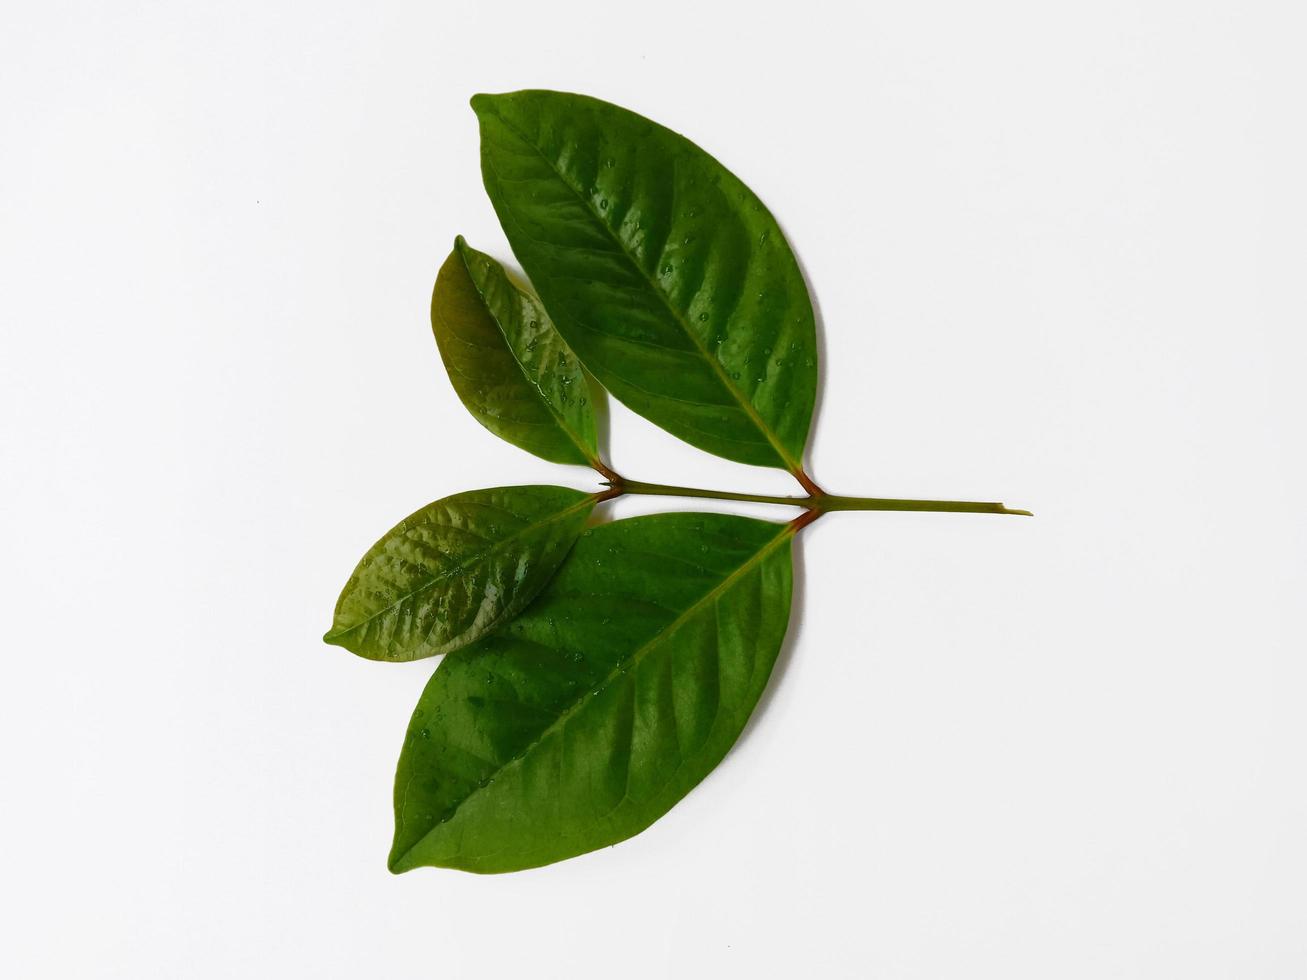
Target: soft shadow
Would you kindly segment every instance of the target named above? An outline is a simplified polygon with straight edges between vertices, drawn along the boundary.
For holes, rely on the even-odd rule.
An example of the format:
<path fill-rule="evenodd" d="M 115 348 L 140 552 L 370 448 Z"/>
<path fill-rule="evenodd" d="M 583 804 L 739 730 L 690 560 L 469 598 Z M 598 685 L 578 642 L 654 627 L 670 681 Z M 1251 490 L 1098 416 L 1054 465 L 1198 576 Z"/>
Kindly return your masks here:
<path fill-rule="evenodd" d="M 608 395 L 596 379 L 582 367 L 583 376 L 589 392 L 589 398 L 595 418 L 598 454 L 601 460 L 606 462 L 611 459 L 610 445 L 611 431 L 611 421 Z"/>
<path fill-rule="evenodd" d="M 751 735 L 768 711 L 777 691 L 783 684 L 802 633 L 806 594 L 806 572 L 802 546 L 800 542 L 801 533 L 795 540 L 792 551 L 793 577 L 790 616 L 787 631 L 767 685 L 759 701 L 731 751 L 735 752 Z"/>
<path fill-rule="evenodd" d="M 792 551 L 793 577 L 790 617 L 786 635 L 766 687 L 758 703 L 736 742 L 736 747 L 746 741 L 768 711 L 777 691 L 783 683 L 802 632 L 806 594 L 806 574 L 802 531 L 795 539 Z M 777 219 L 778 224 L 792 252 L 808 293 L 814 315 L 814 326 L 817 357 L 817 379 L 813 411 L 803 463 L 808 473 L 812 473 L 812 447 L 819 424 L 824 399 L 826 362 L 827 355 L 823 313 L 809 273 L 791 238 Z"/>
<path fill-rule="evenodd" d="M 812 448 L 819 425 L 824 399 L 827 349 L 823 314 L 811 277 L 803 260 L 790 237 L 777 219 L 787 243 L 790 247 L 807 290 L 814 315 L 815 339 L 817 359 L 817 377 L 813 411 L 809 429 L 809 437 L 803 462 L 806 471 L 812 476 Z"/>
<path fill-rule="evenodd" d="M 587 530 L 613 523 L 616 519 L 613 515 L 615 508 L 609 503 L 600 503 L 592 512 L 586 526 Z"/>

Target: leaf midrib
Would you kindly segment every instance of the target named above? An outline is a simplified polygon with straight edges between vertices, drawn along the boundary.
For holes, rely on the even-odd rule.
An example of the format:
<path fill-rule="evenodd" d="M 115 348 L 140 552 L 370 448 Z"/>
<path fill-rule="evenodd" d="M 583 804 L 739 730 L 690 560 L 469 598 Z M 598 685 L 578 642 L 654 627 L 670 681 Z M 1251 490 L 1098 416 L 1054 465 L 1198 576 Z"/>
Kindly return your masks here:
<path fill-rule="evenodd" d="M 666 638 L 704 607 L 715 602 L 746 573 L 758 565 L 784 541 L 793 536 L 793 524 L 786 524 L 756 552 L 715 586 L 688 607 L 655 635 L 639 647 L 627 658 L 619 661 L 597 684 L 587 686 L 579 698 L 548 725 L 510 760 L 494 768 L 490 774 L 492 778 L 516 763 L 522 762 L 547 738 L 593 701 L 617 678 L 634 667 Z M 400 855 L 392 856 L 391 863 L 392 869 L 400 864 L 399 859 L 412 853 L 442 826 L 452 820 L 460 808 L 474 796 L 489 786 L 490 782 L 484 782 L 472 787 L 440 820 L 427 830 Z"/>
<path fill-rule="evenodd" d="M 570 183 L 551 158 L 538 146 L 504 117 L 503 113 L 495 112 L 496 118 L 526 145 L 536 152 L 555 174 L 559 180 L 576 198 L 618 248 L 621 254 L 637 271 L 716 374 L 718 379 L 764 436 L 791 473 L 800 469 L 800 464 L 788 452 L 758 413 L 752 403 L 734 383 L 721 365 L 702 343 L 659 285 L 649 275 L 582 193 Z"/>
<path fill-rule="evenodd" d="M 597 500 L 597 495 L 590 494 L 580 501 L 544 519 L 531 524 L 496 542 L 472 557 L 427 579 L 424 584 L 411 590 L 360 622 L 343 629 L 329 631 L 324 638 L 328 643 L 361 629 L 377 619 L 385 615 L 415 596 L 436 586 L 441 581 L 457 576 L 473 565 L 485 560 L 495 552 L 533 531 L 565 518 L 578 510 L 588 506 L 593 507 Z"/>

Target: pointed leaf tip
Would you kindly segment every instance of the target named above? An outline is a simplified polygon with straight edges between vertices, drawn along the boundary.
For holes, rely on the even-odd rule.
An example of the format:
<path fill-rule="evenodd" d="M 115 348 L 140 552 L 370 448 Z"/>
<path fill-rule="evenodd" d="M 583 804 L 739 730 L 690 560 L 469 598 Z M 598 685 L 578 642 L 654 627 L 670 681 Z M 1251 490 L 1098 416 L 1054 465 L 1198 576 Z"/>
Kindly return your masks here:
<path fill-rule="evenodd" d="M 396 875 L 401 874 L 410 869 L 402 865 L 402 854 L 397 853 L 393 848 L 391 852 L 388 856 L 386 863 L 387 869 L 391 874 Z"/>

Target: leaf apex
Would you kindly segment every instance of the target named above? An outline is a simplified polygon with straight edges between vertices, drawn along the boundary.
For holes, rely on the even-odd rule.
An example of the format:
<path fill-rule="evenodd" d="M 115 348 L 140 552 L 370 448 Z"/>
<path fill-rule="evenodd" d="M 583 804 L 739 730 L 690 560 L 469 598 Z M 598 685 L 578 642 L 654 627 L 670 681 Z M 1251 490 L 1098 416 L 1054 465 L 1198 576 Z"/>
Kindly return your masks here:
<path fill-rule="evenodd" d="M 453 248 L 453 254 L 458 256 L 466 267 L 468 264 L 469 256 L 477 254 L 476 250 L 468 243 L 464 236 L 460 234 L 455 237 Z"/>
<path fill-rule="evenodd" d="M 386 860 L 387 870 L 394 875 L 399 875 L 411 870 L 419 865 L 408 860 L 411 854 L 411 849 L 401 852 L 398 848 L 398 842 L 395 843 Z"/>
<path fill-rule="evenodd" d="M 470 98 L 469 103 L 474 112 L 479 116 L 484 112 L 491 108 L 496 96 L 486 93 L 477 93 Z"/>

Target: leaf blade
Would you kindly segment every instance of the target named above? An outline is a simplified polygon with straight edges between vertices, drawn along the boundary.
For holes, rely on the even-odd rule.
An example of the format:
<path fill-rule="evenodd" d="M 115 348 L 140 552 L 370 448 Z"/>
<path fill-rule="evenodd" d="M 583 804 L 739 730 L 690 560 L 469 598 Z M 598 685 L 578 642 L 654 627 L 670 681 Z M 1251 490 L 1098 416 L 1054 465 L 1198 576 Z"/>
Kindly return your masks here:
<path fill-rule="evenodd" d="M 367 660 L 408 661 L 450 652 L 472 642 L 518 613 L 546 584 L 580 534 L 596 502 L 596 496 L 561 487 L 525 486 L 470 491 L 429 503 L 390 530 L 364 555 L 341 593 L 325 643 L 342 646 Z"/>
<path fill-rule="evenodd" d="M 515 253 L 569 345 L 604 386 L 635 411 L 687 442 L 728 459 L 800 472 L 816 391 L 816 344 L 813 312 L 800 269 L 773 217 L 741 181 L 687 139 L 627 110 L 587 97 L 544 91 L 526 91 L 471 100 L 481 124 L 483 181 Z"/>
<path fill-rule="evenodd" d="M 587 531 L 553 581 L 515 622 L 441 662 L 414 712 L 395 780 L 396 834 L 389 864 L 396 873 L 429 864 L 487 873 L 517 870 L 571 857 L 631 837 L 660 817 L 711 771 L 738 737 L 766 684 L 787 627 L 791 593 L 790 528 L 740 517 L 705 514 L 665 514 L 619 521 Z"/>
<path fill-rule="evenodd" d="M 498 262 L 471 247 L 459 236 L 451 253 L 439 271 L 433 291 L 431 309 L 432 328 L 443 363 L 458 396 L 470 413 L 487 429 L 508 442 L 551 462 L 593 466 L 598 459 L 595 418 L 589 389 L 579 363 L 536 298 L 515 285 Z"/>

